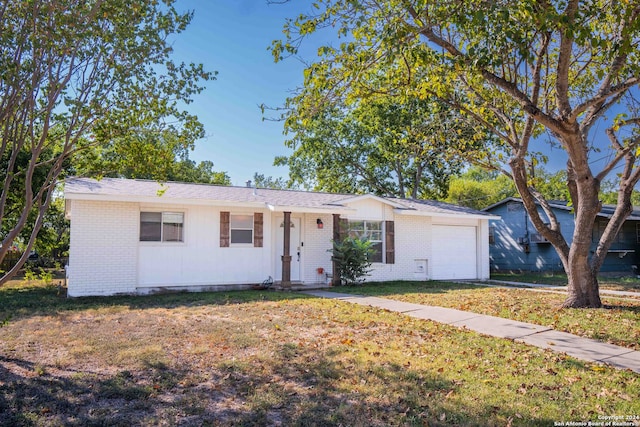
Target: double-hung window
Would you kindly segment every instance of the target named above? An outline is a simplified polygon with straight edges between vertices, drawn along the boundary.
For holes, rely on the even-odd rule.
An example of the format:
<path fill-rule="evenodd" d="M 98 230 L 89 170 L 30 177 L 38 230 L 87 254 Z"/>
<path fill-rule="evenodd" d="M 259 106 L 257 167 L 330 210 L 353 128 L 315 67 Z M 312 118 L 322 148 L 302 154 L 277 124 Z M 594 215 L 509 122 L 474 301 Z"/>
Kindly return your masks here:
<path fill-rule="evenodd" d="M 231 244 L 253 244 L 254 226 L 254 216 L 250 214 L 230 214 L 230 240 Z"/>
<path fill-rule="evenodd" d="M 183 234 L 184 214 L 181 212 L 140 212 L 140 241 L 171 242 L 183 242 Z"/>
<path fill-rule="evenodd" d="M 367 240 L 372 243 L 371 247 L 373 251 L 368 260 L 375 263 L 380 263 L 384 262 L 384 238 L 383 221 L 353 220 L 349 220 L 349 237 Z"/>

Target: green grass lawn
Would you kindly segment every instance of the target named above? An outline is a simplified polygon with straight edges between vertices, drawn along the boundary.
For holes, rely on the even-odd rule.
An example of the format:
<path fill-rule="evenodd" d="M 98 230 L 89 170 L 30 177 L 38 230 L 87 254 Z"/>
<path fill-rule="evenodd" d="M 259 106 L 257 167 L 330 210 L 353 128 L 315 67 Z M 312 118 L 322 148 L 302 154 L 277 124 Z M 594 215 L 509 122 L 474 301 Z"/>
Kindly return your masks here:
<path fill-rule="evenodd" d="M 491 274 L 491 279 L 495 280 L 519 282 L 565 286 L 567 285 L 567 277 L 565 273 L 556 273 L 495 273 Z M 598 277 L 600 289 L 627 291 L 633 291 L 640 292 L 640 279 L 634 276 L 613 277 L 602 275 Z"/>
<path fill-rule="evenodd" d="M 0 425 L 176 425 L 391 426 L 395 425 L 548 426 L 561 421 L 596 421 L 602 416 L 640 414 L 639 374 L 587 363 L 548 351 L 374 308 L 290 293 L 262 291 L 162 295 L 131 297 L 65 299 L 54 286 L 13 283 L 0 289 L 0 319 L 7 319 L 0 329 Z M 411 293 L 442 297 L 457 290 L 430 287 Z M 367 286 L 356 289 L 382 292 L 383 287 Z"/>
<path fill-rule="evenodd" d="M 550 327 L 554 329 L 615 344 L 640 351 L 640 299 L 624 299 L 602 295 L 604 309 L 559 309 L 566 296 L 561 294 L 511 288 L 482 287 L 470 284 L 457 284 L 445 282 L 386 282 L 384 283 L 373 283 L 357 287 L 337 287 L 335 291 L 383 297 L 413 303 L 445 307 L 516 320 Z"/>

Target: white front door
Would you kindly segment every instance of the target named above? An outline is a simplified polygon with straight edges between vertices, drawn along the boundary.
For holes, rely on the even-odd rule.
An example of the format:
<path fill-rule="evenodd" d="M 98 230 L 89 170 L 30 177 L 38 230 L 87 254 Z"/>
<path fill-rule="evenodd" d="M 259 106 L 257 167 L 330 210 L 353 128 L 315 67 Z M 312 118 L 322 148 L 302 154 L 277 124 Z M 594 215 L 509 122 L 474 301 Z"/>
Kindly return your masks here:
<path fill-rule="evenodd" d="M 301 281 L 301 244 L 300 240 L 301 230 L 301 222 L 300 218 L 291 218 L 290 241 L 291 271 L 291 281 Z M 276 267 L 275 276 L 276 280 L 282 280 L 282 257 L 284 249 L 284 217 L 278 217 L 276 220 Z"/>

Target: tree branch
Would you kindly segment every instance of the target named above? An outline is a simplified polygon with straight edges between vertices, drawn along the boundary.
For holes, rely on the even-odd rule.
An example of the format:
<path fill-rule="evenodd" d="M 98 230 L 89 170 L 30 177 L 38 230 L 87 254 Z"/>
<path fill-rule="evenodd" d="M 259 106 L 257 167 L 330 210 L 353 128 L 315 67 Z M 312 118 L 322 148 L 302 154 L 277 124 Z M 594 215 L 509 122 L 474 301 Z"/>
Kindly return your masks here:
<path fill-rule="evenodd" d="M 431 27 L 423 24 L 416 30 L 430 41 L 448 52 L 452 56 L 461 60 L 469 67 L 482 74 L 482 75 L 487 82 L 509 94 L 523 109 L 527 113 L 541 123 L 557 133 L 564 133 L 564 127 L 561 122 L 541 110 L 530 100 L 526 94 L 519 90 L 516 84 L 510 82 L 483 68 L 479 68 L 473 65 L 467 55 L 462 52 L 453 44 L 436 34 Z M 415 22 L 420 22 L 420 18 L 414 8 L 408 7 L 410 14 Z"/>
<path fill-rule="evenodd" d="M 556 72 L 556 92 L 557 94 L 556 101 L 560 116 L 564 119 L 570 119 L 571 113 L 571 106 L 569 100 L 569 79 L 570 63 L 572 56 L 573 39 L 570 30 L 575 23 L 575 17 L 578 10 L 579 0 L 569 0 L 565 9 L 563 15 L 567 17 L 567 22 L 564 29 L 560 29 L 560 43 L 558 55 L 558 62 Z"/>

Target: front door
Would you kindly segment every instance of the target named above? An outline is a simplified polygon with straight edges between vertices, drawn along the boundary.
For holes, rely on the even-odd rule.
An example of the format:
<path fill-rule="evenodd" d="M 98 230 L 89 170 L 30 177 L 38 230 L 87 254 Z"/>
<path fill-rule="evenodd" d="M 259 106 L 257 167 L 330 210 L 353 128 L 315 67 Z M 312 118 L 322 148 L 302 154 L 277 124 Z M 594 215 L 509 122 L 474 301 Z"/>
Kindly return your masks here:
<path fill-rule="evenodd" d="M 300 281 L 301 275 L 301 251 L 300 234 L 301 222 L 300 218 L 291 218 L 290 241 L 291 271 L 291 281 Z M 281 256 L 283 255 L 284 247 L 284 217 L 280 217 L 276 219 L 276 272 L 275 270 L 276 280 L 282 280 L 282 261 Z"/>

